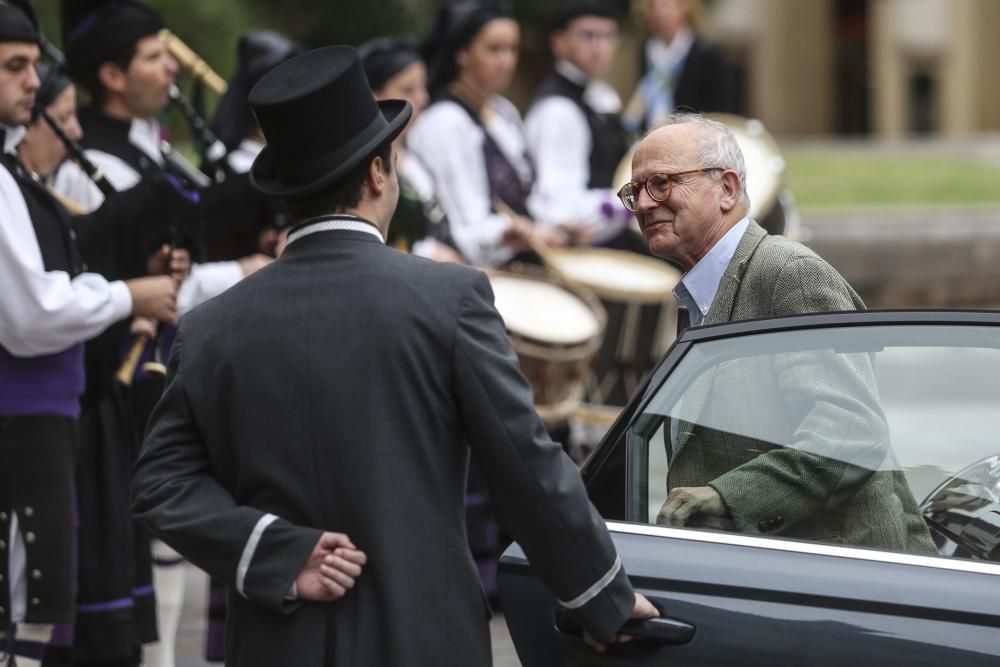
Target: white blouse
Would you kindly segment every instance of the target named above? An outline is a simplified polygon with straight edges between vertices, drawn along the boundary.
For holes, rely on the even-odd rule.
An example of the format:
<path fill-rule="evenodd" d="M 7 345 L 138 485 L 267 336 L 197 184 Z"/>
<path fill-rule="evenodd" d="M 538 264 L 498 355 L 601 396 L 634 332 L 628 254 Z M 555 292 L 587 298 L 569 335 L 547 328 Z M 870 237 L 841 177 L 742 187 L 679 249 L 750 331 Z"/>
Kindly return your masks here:
<path fill-rule="evenodd" d="M 408 135 L 408 148 L 416 154 L 429 172 L 435 184 L 437 196 L 448 218 L 451 235 L 461 252 L 472 265 L 482 267 L 497 266 L 510 259 L 515 251 L 504 243 L 502 238 L 510 225 L 509 218 L 493 211 L 483 149 L 484 127 L 474 121 L 466 110 L 454 101 L 443 100 L 434 103 L 420 115 Z M 485 129 L 525 183 L 530 183 L 532 168 L 527 156 L 527 141 L 521 117 L 512 103 L 500 96 L 492 96 L 488 102 L 496 112 Z"/>

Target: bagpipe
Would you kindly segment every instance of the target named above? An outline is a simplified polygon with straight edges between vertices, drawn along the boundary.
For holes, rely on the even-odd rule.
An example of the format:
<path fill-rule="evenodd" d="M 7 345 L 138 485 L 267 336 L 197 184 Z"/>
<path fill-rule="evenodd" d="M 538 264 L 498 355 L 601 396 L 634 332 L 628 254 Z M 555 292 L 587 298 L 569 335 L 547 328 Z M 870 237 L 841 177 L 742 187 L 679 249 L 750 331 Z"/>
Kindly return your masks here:
<path fill-rule="evenodd" d="M 190 126 L 193 133 L 205 148 L 205 171 L 196 167 L 166 141 L 161 142 L 160 152 L 164 162 L 164 177 L 182 197 L 190 202 L 197 202 L 205 191 L 229 177 L 228 152 L 223 143 L 216 138 L 205 121 L 176 85 L 172 85 L 168 96 L 172 107 L 178 110 Z M 160 339 L 173 337 L 144 334 L 137 334 L 123 355 L 122 361 L 113 378 L 122 385 L 130 386 L 138 371 L 148 374 L 163 376 L 166 372 L 164 346 L 169 344 Z M 37 114 L 50 128 L 65 148 L 67 155 L 96 186 L 107 201 L 121 194 L 102 171 L 87 155 L 83 146 L 69 135 L 45 109 L 40 108 Z M 171 54 L 186 68 L 193 67 L 192 73 L 214 90 L 219 90 L 220 81 L 224 91 L 225 84 L 215 72 L 175 35 L 166 30 L 160 34 Z M 39 31 L 39 44 L 45 57 L 57 68 L 65 70 L 65 55 Z M 171 254 L 183 245 L 182 239 L 189 230 L 180 228 L 181 220 L 168 222 L 168 238 Z M 49 187 L 52 195 L 71 213 L 77 215 L 87 213 L 84 207 Z"/>

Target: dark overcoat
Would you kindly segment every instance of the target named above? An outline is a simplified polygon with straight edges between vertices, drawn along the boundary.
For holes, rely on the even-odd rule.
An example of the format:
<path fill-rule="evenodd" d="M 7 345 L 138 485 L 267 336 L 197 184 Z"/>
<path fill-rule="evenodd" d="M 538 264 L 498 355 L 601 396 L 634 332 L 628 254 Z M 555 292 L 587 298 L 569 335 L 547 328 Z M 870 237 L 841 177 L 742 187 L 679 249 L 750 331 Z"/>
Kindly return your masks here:
<path fill-rule="evenodd" d="M 580 621 L 598 636 L 610 637 L 632 610 L 633 594 L 600 517 L 589 502 L 575 466 L 547 436 L 493 303 L 489 281 L 483 272 L 404 255 L 363 232 L 336 230 L 313 233 L 292 242 L 278 261 L 185 316 L 174 347 L 165 395 L 154 413 L 133 482 L 133 509 L 151 531 L 231 589 L 227 633 L 227 664 L 245 666 L 393 665 L 490 665 L 488 610 L 467 545 L 463 506 L 470 449 L 486 476 L 500 525 L 522 544 L 534 567 L 560 600 L 575 603 Z M 337 602 L 325 604 L 286 600 L 286 594 L 323 530 L 345 532 L 370 558 L 354 589 Z"/>

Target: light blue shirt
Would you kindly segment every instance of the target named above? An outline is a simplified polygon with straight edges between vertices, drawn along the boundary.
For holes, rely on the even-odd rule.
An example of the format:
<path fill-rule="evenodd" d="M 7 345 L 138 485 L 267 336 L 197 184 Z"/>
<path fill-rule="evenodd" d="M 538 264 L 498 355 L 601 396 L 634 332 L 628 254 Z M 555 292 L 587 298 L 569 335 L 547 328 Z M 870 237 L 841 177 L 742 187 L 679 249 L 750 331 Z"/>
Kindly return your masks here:
<path fill-rule="evenodd" d="M 673 295 L 678 304 L 688 310 L 691 326 L 702 325 L 717 294 L 722 277 L 732 258 L 741 239 L 749 225 L 749 218 L 745 217 L 725 234 L 694 267 L 683 276 L 673 290 Z"/>

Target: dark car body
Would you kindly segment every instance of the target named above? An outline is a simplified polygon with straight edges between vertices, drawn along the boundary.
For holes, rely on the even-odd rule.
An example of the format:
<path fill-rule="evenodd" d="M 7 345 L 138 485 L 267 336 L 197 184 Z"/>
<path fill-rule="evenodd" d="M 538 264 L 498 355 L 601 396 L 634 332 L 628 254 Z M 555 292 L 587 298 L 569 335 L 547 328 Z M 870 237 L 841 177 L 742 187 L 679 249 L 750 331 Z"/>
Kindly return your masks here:
<path fill-rule="evenodd" d="M 500 591 L 505 616 L 521 661 L 526 667 L 564 665 L 942 665 L 1000 665 L 1000 464 L 1000 313 L 962 311 L 875 311 L 813 315 L 687 329 L 675 342 L 642 389 L 632 399 L 582 469 L 592 502 L 605 518 L 634 587 L 660 608 L 661 620 L 625 630 L 637 638 L 599 654 L 583 644 L 578 630 L 539 580 L 515 543 L 505 552 L 500 565 Z M 800 346 L 798 354 L 816 340 L 825 355 L 870 355 L 878 371 L 882 406 L 893 435 L 894 465 L 905 474 L 939 554 L 910 553 L 846 544 L 735 532 L 725 521 L 678 527 L 655 525 L 651 495 L 659 477 L 651 471 L 650 445 L 639 437 L 651 416 L 659 418 L 669 432 L 669 414 L 651 414 L 651 403 L 692 366 L 683 361 L 702 345 L 718 354 L 748 345 L 754 355 L 787 344 Z M 973 407 L 960 395 L 965 388 L 974 395 Z M 718 368 L 732 366 L 733 359 L 714 360 Z M 954 411 L 936 413 L 941 404 Z"/>

